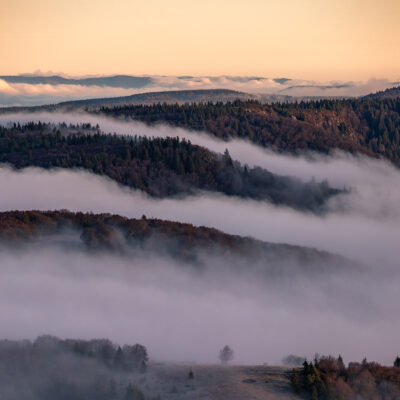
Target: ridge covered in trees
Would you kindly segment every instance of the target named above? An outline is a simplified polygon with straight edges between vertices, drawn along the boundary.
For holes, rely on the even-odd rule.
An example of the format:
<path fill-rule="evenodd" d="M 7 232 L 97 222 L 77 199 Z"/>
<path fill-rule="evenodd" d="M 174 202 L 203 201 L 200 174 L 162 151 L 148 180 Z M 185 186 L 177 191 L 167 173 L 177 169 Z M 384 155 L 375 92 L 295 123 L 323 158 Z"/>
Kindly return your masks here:
<path fill-rule="evenodd" d="M 101 134 L 98 129 L 89 125 L 71 126 L 64 124 L 54 126 L 40 123 L 16 124 L 12 127 L 0 127 L 0 163 L 8 163 L 17 169 L 32 166 L 44 168 L 82 168 L 100 175 L 105 175 L 119 183 L 133 188 L 142 190 L 154 197 L 164 197 L 193 194 L 198 190 L 215 191 L 234 196 L 269 201 L 275 204 L 282 204 L 304 210 L 321 211 L 328 198 L 342 191 L 330 188 L 326 182 L 318 183 L 312 181 L 305 183 L 296 178 L 275 175 L 259 167 L 250 168 L 232 160 L 228 152 L 223 155 L 214 153 L 202 147 L 192 144 L 188 141 L 170 137 L 164 138 L 129 137 Z"/>
<path fill-rule="evenodd" d="M 363 97 L 366 98 L 400 98 L 400 86 L 395 86 L 397 87 L 388 88 L 388 89 L 369 94 Z"/>
<path fill-rule="evenodd" d="M 238 100 L 232 102 L 176 104 L 132 105 L 101 108 L 99 112 L 109 116 L 130 118 L 150 124 L 163 123 L 186 128 L 205 131 L 221 139 L 242 138 L 265 147 L 272 147 L 279 151 L 295 152 L 305 150 L 319 151 L 325 153 L 335 149 L 377 157 L 385 157 L 399 166 L 400 160 L 400 97 L 379 96 L 359 99 L 304 101 L 297 103 L 276 103 L 269 105 L 253 100 L 244 101 Z"/>
<path fill-rule="evenodd" d="M 198 227 L 188 224 L 148 218 L 144 216 L 140 219 L 130 219 L 117 215 L 62 211 L 9 211 L 0 213 L 0 244 L 4 244 L 9 248 L 20 248 L 27 243 L 36 243 L 42 238 L 41 246 L 45 246 L 50 238 L 68 232 L 74 232 L 80 239 L 85 249 L 92 251 L 116 252 L 130 256 L 142 251 L 148 254 L 166 256 L 187 263 L 203 263 L 202 255 L 207 254 L 206 262 L 212 256 L 222 256 L 224 260 L 233 269 L 240 266 L 249 271 L 254 267 L 256 271 L 259 265 L 267 276 L 270 272 L 314 274 L 347 271 L 358 271 L 358 265 L 343 257 L 311 248 L 292 245 L 263 242 L 252 238 L 226 234 L 216 229 L 202 226 Z"/>

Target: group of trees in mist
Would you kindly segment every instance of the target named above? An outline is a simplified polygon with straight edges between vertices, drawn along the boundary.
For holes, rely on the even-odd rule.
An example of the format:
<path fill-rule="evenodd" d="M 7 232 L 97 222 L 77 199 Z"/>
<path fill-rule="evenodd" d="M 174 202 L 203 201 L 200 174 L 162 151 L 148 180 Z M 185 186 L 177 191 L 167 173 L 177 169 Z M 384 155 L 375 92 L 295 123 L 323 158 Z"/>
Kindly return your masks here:
<path fill-rule="evenodd" d="M 143 215 L 141 219 L 131 219 L 117 215 L 107 214 L 99 214 L 76 212 L 62 211 L 14 211 L 0 212 L 0 241 L 10 244 L 37 238 L 43 235 L 48 237 L 62 233 L 69 229 L 75 230 L 86 245 L 90 248 L 108 249 L 119 244 L 130 243 L 145 244 L 146 240 L 154 238 L 159 249 L 163 248 L 163 243 L 174 252 L 184 255 L 186 250 L 191 254 L 196 247 L 206 248 L 210 251 L 213 246 L 220 246 L 225 251 L 229 250 L 242 252 L 246 249 L 253 253 L 257 253 L 257 249 L 262 249 L 264 244 L 253 239 L 226 234 L 213 228 L 197 227 L 191 224 L 147 218 Z M 282 245 L 284 251 L 292 247 Z M 275 245 L 278 249 L 280 245 Z"/>
<path fill-rule="evenodd" d="M 147 398 L 142 391 L 132 380 L 136 377 L 145 374 L 148 357 L 146 348 L 142 345 L 126 345 L 121 347 L 106 339 L 82 340 L 63 340 L 50 336 L 40 336 L 33 342 L 26 340 L 18 341 L 0 340 L 0 398 L 10 400 L 113 400 L 146 400 Z"/>
<path fill-rule="evenodd" d="M 337 358 L 330 356 L 326 357 L 315 358 L 314 362 L 310 362 L 304 361 L 302 368 L 298 369 L 293 369 L 291 373 L 291 381 L 294 391 L 306 399 L 315 400 L 396 400 L 400 399 L 400 358 L 397 357 L 392 367 L 383 366 L 375 362 L 369 362 L 365 359 L 360 363 L 356 362 L 352 362 L 346 367 L 341 356 Z"/>
<path fill-rule="evenodd" d="M 188 141 L 170 137 L 166 138 L 126 137 L 96 133 L 85 133 L 86 130 L 96 129 L 86 125 L 80 134 L 75 132 L 81 127 L 60 125 L 56 128 L 50 125 L 32 123 L 22 126 L 0 127 L 0 163 L 7 163 L 17 168 L 32 166 L 44 168 L 82 168 L 97 174 L 105 175 L 123 185 L 142 190 L 155 197 L 164 197 L 182 194 L 192 194 L 199 190 L 221 192 L 227 195 L 268 201 L 278 204 L 283 204 L 301 209 L 320 211 L 327 200 L 341 191 L 329 187 L 327 182 L 317 183 L 313 181 L 305 182 L 295 178 L 279 176 L 258 167 L 250 168 L 232 160 L 227 150 L 224 154 L 216 154 L 202 147 L 194 145 Z"/>
<path fill-rule="evenodd" d="M 400 164 L 400 97 L 396 98 L 371 98 L 340 100 L 324 100 L 295 103 L 278 103 L 267 105 L 254 100 L 211 103 L 204 103 L 137 105 L 127 105 L 116 107 L 104 107 L 99 111 L 105 115 L 130 117 L 150 124 L 160 122 L 176 126 L 197 130 L 202 130 L 223 139 L 242 138 L 263 146 L 285 151 L 312 150 L 326 153 L 336 148 L 354 153 L 359 152 L 373 156 L 383 156 L 395 163 Z"/>
<path fill-rule="evenodd" d="M 106 339 L 93 339 L 89 340 L 75 339 L 61 339 L 48 335 L 42 335 L 33 341 L 27 340 L 0 340 L 0 399 L 11 400 L 161 400 L 161 396 L 151 397 L 144 393 L 154 393 L 161 389 L 152 370 L 152 366 L 147 367 L 148 355 L 146 347 L 140 344 L 119 346 Z M 226 364 L 233 359 L 233 350 L 228 346 L 224 346 L 221 350 L 219 356 L 221 363 Z M 182 380 L 196 380 L 194 372 L 191 368 L 186 377 L 182 376 Z M 174 385 L 170 390 L 170 394 L 179 392 Z"/>
<path fill-rule="evenodd" d="M 299 356 L 291 354 L 282 359 L 282 363 L 283 365 L 292 366 L 300 366 L 306 361 L 306 357 Z"/>

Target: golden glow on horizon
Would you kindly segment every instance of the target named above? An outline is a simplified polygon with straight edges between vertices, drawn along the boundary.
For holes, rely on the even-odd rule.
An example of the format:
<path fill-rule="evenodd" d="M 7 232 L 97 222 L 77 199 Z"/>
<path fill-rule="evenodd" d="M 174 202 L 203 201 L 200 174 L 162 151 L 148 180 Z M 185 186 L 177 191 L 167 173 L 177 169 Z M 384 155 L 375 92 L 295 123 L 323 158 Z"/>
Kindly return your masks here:
<path fill-rule="evenodd" d="M 254 75 L 311 79 L 363 80 L 373 77 L 400 79 L 400 0 L 247 0 L 142 0 L 0 0 L 0 74 L 18 74 L 37 70 L 63 72 L 73 75 L 122 73 L 141 75 L 153 74 L 174 75 Z"/>

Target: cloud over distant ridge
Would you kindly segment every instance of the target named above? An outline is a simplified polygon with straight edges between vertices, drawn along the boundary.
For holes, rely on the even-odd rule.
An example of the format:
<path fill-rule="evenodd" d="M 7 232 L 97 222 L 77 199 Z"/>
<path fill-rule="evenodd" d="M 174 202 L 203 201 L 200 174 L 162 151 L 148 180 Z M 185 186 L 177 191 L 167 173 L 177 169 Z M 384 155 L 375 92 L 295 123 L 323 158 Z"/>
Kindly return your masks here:
<path fill-rule="evenodd" d="M 68 77 L 57 75 L 26 74 L 15 76 L 0 76 L 0 106 L 27 105 L 38 105 L 76 99 L 126 96 L 134 94 L 155 91 L 213 89 L 218 88 L 236 90 L 261 95 L 273 95 L 307 97 L 313 96 L 330 97 L 336 96 L 343 97 L 363 95 L 392 87 L 397 83 L 382 79 L 373 79 L 363 82 L 343 82 L 337 81 L 323 82 L 284 78 L 274 78 L 251 76 L 131 76 L 127 75 L 80 77 Z"/>

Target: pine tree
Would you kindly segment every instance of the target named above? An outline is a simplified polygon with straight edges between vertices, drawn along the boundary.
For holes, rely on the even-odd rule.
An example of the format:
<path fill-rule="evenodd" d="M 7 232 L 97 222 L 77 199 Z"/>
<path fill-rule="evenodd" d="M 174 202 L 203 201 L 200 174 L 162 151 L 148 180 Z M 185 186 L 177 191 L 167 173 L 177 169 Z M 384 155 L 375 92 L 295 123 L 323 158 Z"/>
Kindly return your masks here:
<path fill-rule="evenodd" d="M 142 373 L 142 374 L 146 372 L 147 370 L 147 366 L 145 361 L 143 359 L 140 366 L 140 373 Z"/>
<path fill-rule="evenodd" d="M 228 150 L 229 149 L 225 149 L 224 156 L 224 160 L 226 165 L 228 166 L 232 166 L 233 164 L 230 154 Z"/>
<path fill-rule="evenodd" d="M 367 366 L 368 362 L 366 357 L 364 357 L 364 359 L 362 361 L 362 365 L 363 367 Z"/>
<path fill-rule="evenodd" d="M 394 362 L 394 367 L 400 367 L 400 357 L 398 356 L 397 356 Z"/>
<path fill-rule="evenodd" d="M 293 389 L 297 394 L 300 393 L 301 387 L 300 382 L 299 375 L 297 370 L 293 369 L 290 378 Z"/>
<path fill-rule="evenodd" d="M 338 361 L 338 366 L 340 370 L 346 369 L 345 368 L 345 367 L 342 356 L 340 355 L 339 354 Z"/>
<path fill-rule="evenodd" d="M 137 386 L 130 384 L 128 384 L 123 400 L 145 400 L 145 397 L 143 393 Z"/>
<path fill-rule="evenodd" d="M 125 358 L 124 354 L 121 348 L 122 347 L 118 347 L 113 360 L 113 367 L 117 370 L 122 370 L 126 369 L 126 365 Z"/>

